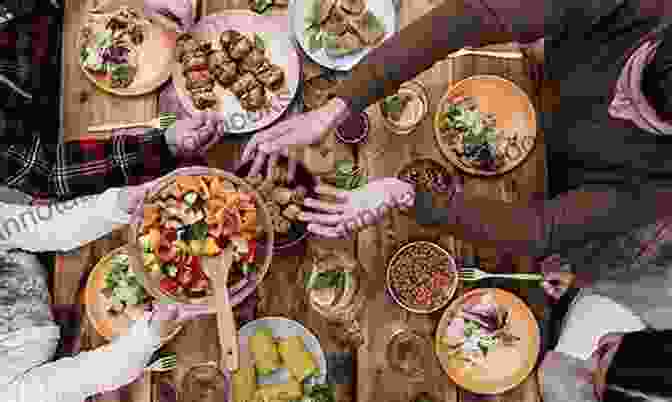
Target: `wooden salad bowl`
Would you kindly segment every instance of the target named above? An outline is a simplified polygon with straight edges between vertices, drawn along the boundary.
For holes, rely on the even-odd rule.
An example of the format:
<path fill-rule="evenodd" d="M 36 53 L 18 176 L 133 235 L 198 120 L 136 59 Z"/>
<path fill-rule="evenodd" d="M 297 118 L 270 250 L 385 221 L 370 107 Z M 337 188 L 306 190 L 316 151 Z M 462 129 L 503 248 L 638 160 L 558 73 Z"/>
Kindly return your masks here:
<path fill-rule="evenodd" d="M 262 226 L 265 234 L 264 242 L 259 244 L 255 264 L 257 268 L 256 273 L 249 278 L 255 282 L 250 284 L 247 278 L 229 286 L 229 291 L 232 297 L 239 292 L 247 293 L 243 298 L 238 300 L 232 299 L 232 306 L 238 304 L 258 286 L 266 275 L 270 267 L 273 253 L 274 232 L 270 215 L 260 194 L 255 190 L 244 180 L 232 174 L 222 170 L 210 168 L 199 168 L 198 174 L 185 173 L 181 175 L 196 176 L 219 176 L 234 184 L 239 190 L 255 194 L 257 210 L 257 224 Z M 142 226 L 143 213 L 140 208 L 133 217 L 129 227 L 129 242 L 128 246 L 130 267 L 135 271 L 145 287 L 148 293 L 160 301 L 168 303 L 204 304 L 210 307 L 214 314 L 216 310 L 215 296 L 211 295 L 201 298 L 192 298 L 185 295 L 176 295 L 165 292 L 160 288 L 160 277 L 147 274 L 144 266 L 142 246 L 137 242 Z M 177 175 L 172 175 L 160 179 L 155 186 L 150 190 L 145 198 L 145 202 L 154 202 L 163 189 L 173 184 Z M 211 278 L 211 286 L 215 285 Z"/>

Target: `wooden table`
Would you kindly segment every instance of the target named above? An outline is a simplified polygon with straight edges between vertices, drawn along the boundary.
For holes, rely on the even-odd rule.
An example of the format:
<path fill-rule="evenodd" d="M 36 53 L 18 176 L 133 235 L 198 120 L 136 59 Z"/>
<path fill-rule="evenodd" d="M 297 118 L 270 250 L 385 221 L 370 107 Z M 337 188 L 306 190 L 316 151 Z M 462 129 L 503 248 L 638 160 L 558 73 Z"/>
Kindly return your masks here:
<path fill-rule="evenodd" d="M 356 383 L 337 386 L 338 402 L 359 401 L 405 402 L 421 391 L 431 392 L 439 401 L 452 402 L 474 400 L 467 392 L 459 390 L 441 370 L 437 362 L 424 381 L 411 383 L 387 368 L 383 354 L 382 334 L 391 323 L 404 325 L 428 336 L 432 336 L 441 313 L 425 316 L 409 314 L 387 300 L 384 291 L 384 270 L 387 260 L 399 246 L 411 240 L 424 239 L 436 241 L 449 249 L 456 257 L 478 254 L 486 269 L 495 269 L 499 257 L 494 250 L 477 250 L 445 233 L 421 227 L 406 216 L 395 213 L 381 225 L 362 231 L 356 241 L 309 240 L 309 247 L 339 247 L 349 250 L 356 255 L 369 274 L 372 282 L 372 295 L 361 321 L 367 343 L 356 352 L 357 369 Z M 369 108 L 371 130 L 368 144 L 357 147 L 333 144 L 336 158 L 357 161 L 366 168 L 371 178 L 395 175 L 401 161 L 407 162 L 416 157 L 430 157 L 449 165 L 436 146 L 431 121 L 437 102 L 452 82 L 476 74 L 496 74 L 512 80 L 532 95 L 533 87 L 526 73 L 523 61 L 466 56 L 455 60 L 449 59 L 436 65 L 416 78 L 428 88 L 430 97 L 430 113 L 417 131 L 407 137 L 398 137 L 384 129 L 377 106 Z M 159 93 L 133 98 L 120 98 L 102 93 L 84 78 L 77 63 L 77 52 L 74 45 L 81 14 L 98 0 L 68 0 L 66 4 L 64 93 L 65 109 L 64 124 L 67 142 L 85 136 L 88 125 L 119 121 L 140 121 L 156 117 Z M 292 256 L 274 257 L 272 267 L 260 290 L 259 316 L 284 316 L 301 322 L 319 337 L 326 352 L 338 351 L 342 348 L 331 338 L 328 324 L 308 308 L 302 281 L 307 252 Z M 494 179 L 465 178 L 465 191 L 506 201 L 525 200 L 544 194 L 543 135 L 539 135 L 536 149 L 522 165 L 508 174 Z M 94 266 L 101 256 L 125 242 L 125 232 L 119 231 L 60 258 L 54 280 L 54 303 L 68 304 L 76 302 L 79 277 Z M 164 375 L 179 385 L 185 372 L 191 365 L 216 360 L 219 353 L 216 322 L 213 317 L 190 322 L 168 347 L 178 353 L 179 369 Z M 502 395 L 477 399 L 491 401 L 540 401 L 535 374 L 531 376 L 522 385 Z M 240 156 L 240 145 L 219 144 L 208 153 L 210 167 L 226 167 Z M 437 3 L 427 0 L 402 1 L 401 22 L 403 26 L 431 9 Z M 248 0 L 208 0 L 199 7 L 201 16 L 227 9 L 245 9 Z M 147 381 L 139 380 L 130 387 L 131 394 L 113 402 L 147 402 Z M 83 326 L 86 347 L 96 347 L 104 342 L 86 322 Z M 516 270 L 522 272 L 532 270 L 531 260 L 514 258 Z M 375 156 L 381 148 L 386 150 L 384 154 Z"/>

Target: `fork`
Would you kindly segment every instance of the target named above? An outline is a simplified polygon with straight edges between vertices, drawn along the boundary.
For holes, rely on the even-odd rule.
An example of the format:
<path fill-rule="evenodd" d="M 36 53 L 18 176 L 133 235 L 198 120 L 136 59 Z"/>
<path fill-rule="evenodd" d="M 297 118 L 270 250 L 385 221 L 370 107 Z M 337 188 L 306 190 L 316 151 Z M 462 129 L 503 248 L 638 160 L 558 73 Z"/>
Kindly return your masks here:
<path fill-rule="evenodd" d="M 463 48 L 449 55 L 449 58 L 454 58 L 469 55 L 498 58 L 509 59 L 520 59 L 524 57 L 522 53 L 514 51 L 498 51 L 480 50 L 469 48 Z"/>
<path fill-rule="evenodd" d="M 176 122 L 177 118 L 176 113 L 166 112 L 161 112 L 158 117 L 148 121 L 132 123 L 113 123 L 87 127 L 89 132 L 104 132 L 119 129 L 142 127 L 163 128 L 167 128 Z"/>
<path fill-rule="evenodd" d="M 533 280 L 535 281 L 544 279 L 544 275 L 540 274 L 496 274 L 488 273 L 476 268 L 461 268 L 458 273 L 460 280 L 465 281 L 478 281 L 486 278 L 490 278 L 494 277 L 499 278 L 506 278 L 522 280 Z"/>
<path fill-rule="evenodd" d="M 169 353 L 157 359 L 150 364 L 146 368 L 145 366 L 145 371 L 160 372 L 164 372 L 169 371 L 176 368 L 177 364 L 177 357 L 175 353 Z"/>

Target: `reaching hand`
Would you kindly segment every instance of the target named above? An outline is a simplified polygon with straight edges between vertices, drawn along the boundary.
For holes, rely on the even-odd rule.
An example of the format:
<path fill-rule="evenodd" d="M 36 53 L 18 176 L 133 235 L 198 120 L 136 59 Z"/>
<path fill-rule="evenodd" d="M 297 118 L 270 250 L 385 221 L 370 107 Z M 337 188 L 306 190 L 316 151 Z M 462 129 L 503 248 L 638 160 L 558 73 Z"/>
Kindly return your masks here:
<path fill-rule="evenodd" d="M 204 155 L 210 147 L 218 142 L 222 135 L 222 121 L 218 119 L 216 112 L 201 112 L 190 118 L 177 121 L 174 125 L 167 129 L 165 134 L 167 143 L 174 155 L 180 158 L 191 158 Z"/>
<path fill-rule="evenodd" d="M 207 168 L 203 167 L 187 167 L 178 169 L 163 177 L 149 181 L 140 185 L 126 187 L 124 191 L 119 191 L 119 204 L 123 210 L 134 216 L 134 220 L 142 219 L 142 208 L 145 196 L 149 192 L 154 188 L 159 181 L 167 177 L 182 175 L 207 175 L 209 172 Z"/>
<path fill-rule="evenodd" d="M 290 153 L 290 147 L 300 147 L 319 143 L 327 133 L 334 129 L 346 119 L 349 113 L 348 108 L 344 101 L 338 98 L 334 98 L 329 103 L 322 107 L 304 114 L 296 115 L 254 136 L 244 148 L 240 163 L 241 165 L 249 161 L 254 160 L 250 173 L 251 177 L 258 174 L 267 158 L 271 157 L 269 161 L 267 171 L 271 170 L 277 160 L 277 156 L 282 155 L 292 159 Z M 289 173 L 292 180 L 295 169 L 295 164 Z"/>
<path fill-rule="evenodd" d="M 544 280 L 542 284 L 544 290 L 547 295 L 557 302 L 569 289 L 574 284 L 575 276 L 572 272 L 554 271 L 556 272 L 551 272 L 544 275 Z"/>
<path fill-rule="evenodd" d="M 145 15 L 150 16 L 159 15 L 165 17 L 173 17 L 177 19 L 180 25 L 181 30 L 185 32 L 190 29 L 194 22 L 194 18 L 193 1 L 189 0 L 145 0 L 144 3 Z"/>
<path fill-rule="evenodd" d="M 304 200 L 304 206 L 325 212 L 320 213 L 304 212 L 299 215 L 299 219 L 309 223 L 308 230 L 313 233 L 321 236 L 333 238 L 342 238 L 358 231 L 367 226 L 377 223 L 393 208 L 409 208 L 413 206 L 415 193 L 412 185 L 395 178 L 384 178 L 369 183 L 356 191 L 338 191 L 322 185 L 317 187 L 316 192 L 320 194 L 335 197 L 340 203 L 327 202 L 313 199 Z"/>

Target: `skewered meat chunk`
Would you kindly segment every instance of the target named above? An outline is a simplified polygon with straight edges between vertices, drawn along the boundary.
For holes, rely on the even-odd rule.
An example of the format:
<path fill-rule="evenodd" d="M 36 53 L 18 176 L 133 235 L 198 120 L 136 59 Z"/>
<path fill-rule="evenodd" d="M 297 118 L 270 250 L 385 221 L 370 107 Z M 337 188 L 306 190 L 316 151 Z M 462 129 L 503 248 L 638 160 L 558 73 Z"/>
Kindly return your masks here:
<path fill-rule="evenodd" d="M 266 102 L 266 96 L 264 87 L 258 86 L 248 92 L 242 95 L 240 98 L 241 105 L 247 110 L 257 110 L 264 106 Z"/>
<path fill-rule="evenodd" d="M 236 81 L 238 77 L 238 73 L 236 63 L 232 62 L 228 62 L 218 66 L 214 68 L 213 73 L 214 76 L 221 85 L 226 87 L 230 85 Z"/>
<path fill-rule="evenodd" d="M 186 90 L 191 91 L 198 89 L 202 89 L 213 90 L 214 86 L 214 80 L 209 76 L 209 72 L 207 70 L 197 71 L 200 72 L 208 74 L 207 78 L 203 77 L 203 78 L 192 79 L 188 78 L 186 81 Z"/>
<path fill-rule="evenodd" d="M 199 47 L 198 41 L 193 38 L 190 34 L 182 34 L 177 38 L 176 47 L 176 57 L 178 62 L 182 63 L 186 55 L 192 54 L 198 51 Z"/>
<path fill-rule="evenodd" d="M 269 69 L 257 75 L 257 79 L 265 86 L 273 89 L 280 85 L 284 80 L 284 72 L 279 66 L 275 65 L 271 65 Z"/>
<path fill-rule="evenodd" d="M 231 90 L 236 96 L 240 97 L 244 94 L 250 91 L 254 88 L 260 85 L 260 84 L 256 79 L 251 73 L 247 73 L 243 75 L 232 85 Z"/>
<path fill-rule="evenodd" d="M 246 37 L 241 36 L 237 42 L 230 47 L 230 56 L 236 60 L 240 60 L 246 57 L 253 49 L 254 45 L 250 39 Z"/>
<path fill-rule="evenodd" d="M 191 92 L 191 96 L 195 107 L 200 110 L 204 110 L 217 104 L 217 99 L 214 92 L 206 90 L 195 90 Z"/>
<path fill-rule="evenodd" d="M 220 44 L 222 49 L 229 50 L 232 45 L 236 43 L 240 39 L 242 35 L 238 32 L 234 30 L 227 30 L 222 32 L 220 36 Z"/>
<path fill-rule="evenodd" d="M 208 55 L 208 60 L 209 66 L 211 70 L 215 67 L 233 61 L 226 50 L 216 50 Z"/>
<path fill-rule="evenodd" d="M 343 9 L 349 13 L 359 15 L 365 10 L 366 6 L 364 0 L 339 0 L 339 6 Z"/>
<path fill-rule="evenodd" d="M 259 49 L 255 48 L 244 58 L 240 65 L 240 71 L 245 72 L 255 73 L 262 65 L 267 60 L 264 54 L 264 51 Z"/>

